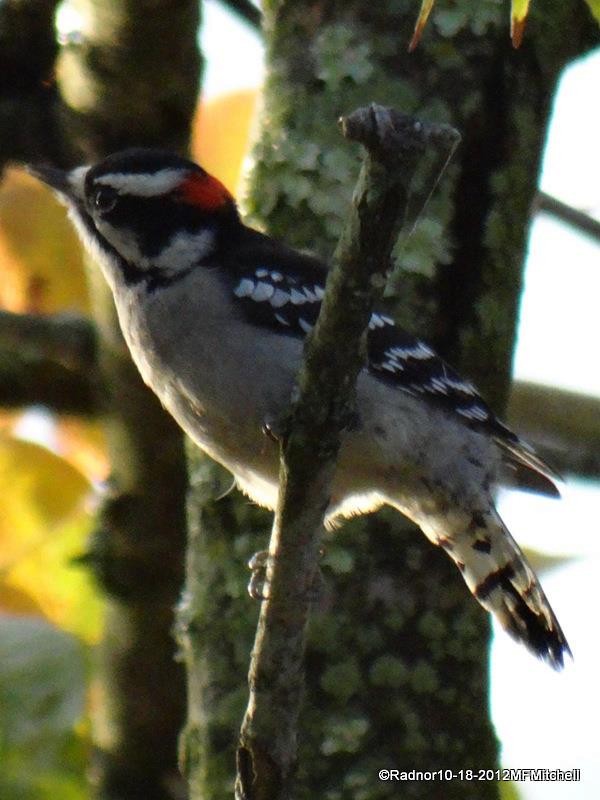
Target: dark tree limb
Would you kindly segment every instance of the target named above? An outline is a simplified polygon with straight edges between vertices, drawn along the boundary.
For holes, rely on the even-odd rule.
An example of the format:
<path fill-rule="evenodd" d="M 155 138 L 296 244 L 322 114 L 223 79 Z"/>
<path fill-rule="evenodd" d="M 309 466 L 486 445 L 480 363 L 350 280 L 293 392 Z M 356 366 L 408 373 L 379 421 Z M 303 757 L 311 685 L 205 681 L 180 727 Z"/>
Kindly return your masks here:
<path fill-rule="evenodd" d="M 221 4 L 227 8 L 233 13 L 256 30 L 260 32 L 262 21 L 262 15 L 259 9 L 253 3 L 248 0 L 220 0 Z"/>
<path fill-rule="evenodd" d="M 286 421 L 281 455 L 280 494 L 270 545 L 270 560 L 267 569 L 268 597 L 262 606 L 249 674 L 250 699 L 241 730 L 235 795 L 241 800 L 272 800 L 288 798 L 296 760 L 297 724 L 304 682 L 303 658 L 311 592 L 315 582 L 321 533 L 342 433 L 352 415 L 354 384 L 364 361 L 364 335 L 374 302 L 382 295 L 389 269 L 391 252 L 408 213 L 412 178 L 427 147 L 443 152 L 446 163 L 458 141 L 458 134 L 447 126 L 429 125 L 392 110 L 370 105 L 342 120 L 342 133 L 349 139 L 363 144 L 367 150 L 348 219 L 335 254 L 319 319 L 306 345 L 304 362 L 298 380 L 299 394 Z"/>
<path fill-rule="evenodd" d="M 54 27 L 54 15 L 58 0 L 27 0 L 27 2 L 0 3 L 0 168 L 10 161 L 50 161 L 61 165 L 65 160 L 66 143 L 60 134 L 59 121 L 61 102 L 54 84 L 53 71 L 58 47 Z"/>
<path fill-rule="evenodd" d="M 182 665 L 175 660 L 176 647 L 172 634 L 175 607 L 184 578 L 186 469 L 182 432 L 145 385 L 132 363 L 119 330 L 112 295 L 95 267 L 89 272 L 93 313 L 99 336 L 99 364 L 107 386 L 105 428 L 115 493 L 103 505 L 87 559 L 106 592 L 106 631 L 97 656 L 103 689 L 102 720 L 96 731 L 95 797 L 99 800 L 172 800 L 183 788 L 177 764 L 177 738 L 185 719 L 185 678 Z M 78 7 L 87 24 L 61 47 L 57 66 L 58 86 L 62 98 L 64 139 L 89 162 L 115 151 L 130 146 L 158 146 L 186 152 L 196 99 L 201 62 L 197 44 L 200 4 L 194 0 L 79 0 Z"/>
<path fill-rule="evenodd" d="M 54 361 L 79 370 L 95 367 L 95 361 L 97 357 L 97 339 L 95 327 L 90 320 L 80 315 L 72 314 L 41 315 L 0 311 L 0 346 L 3 350 L 14 348 L 24 352 L 29 352 L 36 357 Z"/>
<path fill-rule="evenodd" d="M 565 223 L 588 236 L 597 242 L 600 242 L 600 221 L 589 215 L 571 206 L 544 192 L 539 191 L 534 202 L 534 211 L 546 213 Z"/>
<path fill-rule="evenodd" d="M 11 408 L 39 404 L 58 412 L 94 415 L 99 412 L 102 381 L 98 367 L 97 337 L 93 324 L 83 317 L 71 315 L 41 316 L 0 311 L 0 405 Z"/>

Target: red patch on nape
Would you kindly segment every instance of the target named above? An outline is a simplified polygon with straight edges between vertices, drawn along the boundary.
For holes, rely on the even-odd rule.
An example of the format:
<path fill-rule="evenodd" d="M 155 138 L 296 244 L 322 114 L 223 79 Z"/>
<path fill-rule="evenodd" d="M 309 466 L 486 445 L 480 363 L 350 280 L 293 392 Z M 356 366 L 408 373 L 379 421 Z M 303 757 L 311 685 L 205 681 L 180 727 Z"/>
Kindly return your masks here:
<path fill-rule="evenodd" d="M 204 211 L 214 211 L 233 201 L 232 195 L 219 180 L 206 173 L 192 173 L 180 186 L 178 190 L 179 197 L 182 201 L 195 206 Z"/>

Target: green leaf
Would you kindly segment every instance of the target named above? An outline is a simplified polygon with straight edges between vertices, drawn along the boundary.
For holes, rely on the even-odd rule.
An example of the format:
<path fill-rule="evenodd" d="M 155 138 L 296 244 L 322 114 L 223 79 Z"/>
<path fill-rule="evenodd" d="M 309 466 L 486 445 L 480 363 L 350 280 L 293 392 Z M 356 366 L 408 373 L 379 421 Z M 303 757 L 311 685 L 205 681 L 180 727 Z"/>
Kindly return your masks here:
<path fill-rule="evenodd" d="M 74 728 L 83 718 L 85 707 L 85 648 L 76 638 L 39 619 L 27 617 L 0 615 L 0 764 L 0 796 L 9 800 L 45 800 L 54 797 L 74 798 L 82 797 L 80 790 L 85 784 L 85 744 Z"/>
<path fill-rule="evenodd" d="M 600 0 L 585 0 L 592 14 L 596 20 L 600 23 Z"/>
<path fill-rule="evenodd" d="M 0 723 L 3 727 L 3 743 L 25 745 L 37 740 L 46 733 L 56 734 L 68 731 L 83 714 L 85 699 L 85 665 L 83 648 L 76 638 L 37 618 L 1 615 L 0 623 Z"/>
<path fill-rule="evenodd" d="M 529 10 L 530 0 L 511 0 L 511 36 L 513 47 L 518 48 L 521 43 Z"/>

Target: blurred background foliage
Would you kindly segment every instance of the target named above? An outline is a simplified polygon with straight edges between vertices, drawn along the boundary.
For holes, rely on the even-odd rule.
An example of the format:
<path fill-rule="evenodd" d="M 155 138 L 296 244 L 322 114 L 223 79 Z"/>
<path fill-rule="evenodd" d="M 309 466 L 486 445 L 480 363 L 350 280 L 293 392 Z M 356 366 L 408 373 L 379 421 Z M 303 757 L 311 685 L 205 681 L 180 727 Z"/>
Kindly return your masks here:
<path fill-rule="evenodd" d="M 0 799 L 5 800 L 77 800 L 88 796 L 92 720 L 97 721 L 103 698 L 91 667 L 93 649 L 102 635 L 102 600 L 90 571 L 82 567 L 97 501 L 108 488 L 109 464 L 101 424 L 79 417 L 53 415 L 42 409 L 0 412 L 0 487 L 2 494 L 0 517 Z M 83 262 L 77 240 L 61 207 L 51 195 L 21 170 L 7 169 L 0 187 L 0 308 L 17 313 L 56 314 L 91 313 Z M 235 192 L 248 143 L 258 94 L 254 90 L 236 90 L 197 107 L 192 134 L 192 155 Z M 324 678 L 326 691 L 349 692 L 353 678 L 351 658 L 345 674 L 331 669 Z M 342 543 L 329 549 L 327 568 L 342 575 L 350 569 Z M 375 677 L 382 685 L 395 683 L 393 664 L 380 662 Z M 514 786 L 501 784 L 503 800 L 516 800 Z M 464 11 L 468 3 L 455 3 L 454 16 L 439 17 L 438 25 Z M 422 230 L 418 235 L 437 241 L 439 232 Z M 235 696 L 241 710 L 245 698 L 245 686 Z"/>

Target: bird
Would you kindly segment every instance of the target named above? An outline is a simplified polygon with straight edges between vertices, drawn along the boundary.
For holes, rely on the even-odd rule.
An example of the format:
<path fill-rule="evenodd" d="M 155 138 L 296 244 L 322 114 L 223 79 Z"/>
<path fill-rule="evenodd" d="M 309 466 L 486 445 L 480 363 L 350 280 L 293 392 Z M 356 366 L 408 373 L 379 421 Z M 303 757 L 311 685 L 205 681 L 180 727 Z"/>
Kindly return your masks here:
<path fill-rule="evenodd" d="M 316 322 L 325 289 L 327 264 L 315 256 L 294 249 L 243 223 L 234 197 L 222 183 L 197 164 L 168 150 L 134 148 L 112 154 L 96 163 L 65 170 L 46 165 L 28 165 L 29 172 L 51 188 L 63 202 L 83 244 L 97 262 L 112 291 L 121 328 L 132 357 L 142 377 L 183 430 L 204 451 L 232 473 L 239 488 L 258 504 L 274 510 L 278 496 L 279 445 L 265 433 L 269 421 L 280 418 L 290 402 L 302 356 L 304 339 Z M 558 474 L 524 441 L 497 418 L 470 381 L 464 379 L 425 342 L 398 327 L 391 315 L 376 307 L 368 322 L 366 363 L 359 374 L 356 389 L 356 422 L 344 433 L 325 519 L 329 525 L 388 504 L 415 522 L 432 543 L 442 548 L 455 563 L 474 597 L 510 635 L 555 669 L 561 669 L 571 650 L 535 574 L 495 508 L 495 490 L 503 481 L 556 497 Z"/>

